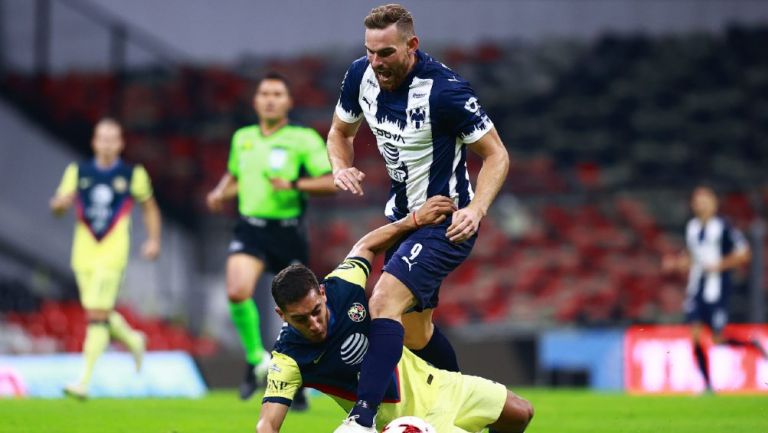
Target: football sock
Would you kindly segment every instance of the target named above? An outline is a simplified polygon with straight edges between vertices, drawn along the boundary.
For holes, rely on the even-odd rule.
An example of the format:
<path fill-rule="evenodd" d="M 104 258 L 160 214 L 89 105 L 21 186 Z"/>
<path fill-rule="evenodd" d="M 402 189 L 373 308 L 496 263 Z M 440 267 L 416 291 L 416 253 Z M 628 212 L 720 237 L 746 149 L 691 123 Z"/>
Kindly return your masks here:
<path fill-rule="evenodd" d="M 700 343 L 694 345 L 694 352 L 698 367 L 701 372 L 704 379 L 705 383 L 708 388 L 711 386 L 710 381 L 708 367 L 708 363 L 706 355 L 703 347 Z"/>
<path fill-rule="evenodd" d="M 96 361 L 104 351 L 109 343 L 109 334 L 108 323 L 105 321 L 90 321 L 86 331 L 86 335 L 83 347 L 83 353 L 85 364 L 80 384 L 87 387 L 91 379 L 94 367 Z"/>
<path fill-rule="evenodd" d="M 110 335 L 115 339 L 127 346 L 129 350 L 135 350 L 140 341 L 139 340 L 139 335 L 133 330 L 120 313 L 114 311 L 109 314 L 108 321 Z"/>
<path fill-rule="evenodd" d="M 245 351 L 246 359 L 249 364 L 257 365 L 261 362 L 264 351 L 260 334 L 259 319 L 259 314 L 256 306 L 252 298 L 241 302 L 229 302 L 231 317 Z"/>
<path fill-rule="evenodd" d="M 357 423 L 366 427 L 372 427 L 377 410 L 392 379 L 392 374 L 402 355 L 404 332 L 403 324 L 391 319 L 379 318 L 371 321 L 369 332 L 369 348 L 362 362 L 357 392 L 357 402 L 350 413 L 350 416 L 357 416 Z"/>
<path fill-rule="evenodd" d="M 435 367 L 444 370 L 459 372 L 459 368 L 456 354 L 450 342 L 441 332 L 437 326 L 434 326 L 433 334 L 426 346 L 418 350 L 412 350 L 412 352 Z"/>

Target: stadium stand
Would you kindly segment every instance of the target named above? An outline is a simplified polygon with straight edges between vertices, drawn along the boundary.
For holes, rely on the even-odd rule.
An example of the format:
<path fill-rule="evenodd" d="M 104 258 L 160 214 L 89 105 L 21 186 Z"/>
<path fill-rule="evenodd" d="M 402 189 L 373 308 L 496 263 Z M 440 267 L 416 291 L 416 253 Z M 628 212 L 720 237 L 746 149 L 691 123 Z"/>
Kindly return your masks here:
<path fill-rule="evenodd" d="M 763 54 L 768 28 L 733 28 L 721 35 L 693 34 L 658 37 L 607 35 L 591 42 L 552 40 L 535 43 L 487 43 L 471 48 L 442 49 L 439 57 L 472 82 L 513 155 L 510 173 L 492 217 L 484 221 L 480 239 L 470 259 L 446 281 L 436 318 L 446 325 L 506 321 L 539 325 L 568 324 L 605 325 L 679 320 L 682 295 L 680 278 L 659 276 L 659 255 L 681 247 L 679 226 L 687 192 L 696 181 L 715 178 L 726 193 L 722 209 L 743 229 L 768 205 L 768 186 L 763 169 L 768 162 L 768 101 L 768 57 Z M 6 75 L 0 84 L 2 94 L 82 151 L 87 149 L 89 125 L 106 112 L 124 119 L 128 136 L 127 159 L 143 162 L 156 183 L 161 204 L 192 227 L 204 216 L 202 197 L 225 169 L 231 131 L 251 120 L 250 95 L 254 71 L 275 70 L 289 76 L 296 101 L 296 119 L 326 134 L 342 71 L 353 55 L 258 60 L 235 68 L 213 66 L 134 71 L 118 76 L 100 73 L 77 73 L 43 78 L 15 73 Z M 322 214 L 312 231 L 316 269 L 326 271 L 335 265 L 359 233 L 382 222 L 380 211 L 389 182 L 368 131 L 358 139 L 358 167 L 367 173 L 365 201 L 346 194 L 316 203 Z M 8 335 L 48 336 L 70 351 L 82 340 L 82 312 L 69 302 L 57 303 L 35 299 L 29 305 L 8 307 L 3 326 L 12 328 Z M 152 347 L 213 350 L 214 342 L 195 340 L 178 327 L 134 315 L 124 307 L 123 314 L 138 327 L 153 334 Z M 359 227 L 351 227 L 331 212 L 335 207 L 360 212 Z"/>

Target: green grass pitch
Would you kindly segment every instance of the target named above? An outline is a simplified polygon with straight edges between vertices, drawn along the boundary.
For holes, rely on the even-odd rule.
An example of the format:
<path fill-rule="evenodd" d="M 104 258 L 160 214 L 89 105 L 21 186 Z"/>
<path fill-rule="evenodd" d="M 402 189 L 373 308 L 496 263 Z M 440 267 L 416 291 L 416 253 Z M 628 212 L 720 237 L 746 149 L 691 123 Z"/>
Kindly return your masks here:
<path fill-rule="evenodd" d="M 518 393 L 528 398 L 535 405 L 536 415 L 527 432 L 533 433 L 578 432 L 592 433 L 768 433 L 768 396 L 733 396 L 721 395 L 648 397 L 619 394 L 604 394 L 578 390 L 518 389 Z M 70 400 L 0 399 L 0 433 L 203 433 L 254 432 L 260 400 L 257 396 L 249 402 L 238 401 L 235 390 L 213 392 L 200 400 L 162 399 L 136 399 L 132 400 L 94 399 L 83 403 Z M 293 433 L 331 433 L 344 417 L 344 413 L 329 399 L 319 395 L 312 398 L 310 412 L 299 414 L 290 413 L 282 432 Z"/>

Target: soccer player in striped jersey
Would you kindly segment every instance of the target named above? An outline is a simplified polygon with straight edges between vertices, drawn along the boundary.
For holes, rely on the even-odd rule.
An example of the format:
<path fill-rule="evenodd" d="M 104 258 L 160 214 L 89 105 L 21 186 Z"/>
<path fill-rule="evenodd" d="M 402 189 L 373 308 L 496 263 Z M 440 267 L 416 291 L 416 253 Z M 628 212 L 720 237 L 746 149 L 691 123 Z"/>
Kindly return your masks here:
<path fill-rule="evenodd" d="M 400 347 L 404 344 L 418 355 L 439 368 L 459 371 L 453 347 L 432 323 L 432 310 L 437 307 L 439 289 L 443 279 L 469 255 L 476 239 L 480 222 L 503 184 L 509 165 L 508 154 L 490 119 L 483 109 L 468 82 L 444 65 L 420 50 L 411 14 L 400 5 L 391 4 L 374 8 L 365 19 L 365 47 L 368 55 L 353 62 L 346 73 L 328 137 L 328 153 L 333 169 L 335 185 L 340 189 L 362 196 L 364 174 L 354 166 L 353 140 L 364 117 L 375 137 L 391 180 L 390 196 L 385 209 L 385 215 L 393 221 L 411 215 L 432 196 L 445 195 L 453 200 L 459 209 L 441 225 L 420 228 L 403 239 L 387 252 L 383 276 L 376 285 L 370 300 L 372 317 L 369 352 L 362 364 L 357 403 L 350 414 L 359 426 L 370 428 L 388 380 L 399 359 Z M 466 165 L 467 148 L 481 157 L 482 163 L 475 191 L 470 183 Z M 342 426 L 340 431 L 362 431 Z"/>
<path fill-rule="evenodd" d="M 757 340 L 745 341 L 724 336 L 722 332 L 728 321 L 728 303 L 732 284 L 731 279 L 733 270 L 749 263 L 751 256 L 749 245 L 742 233 L 722 217 L 718 215 L 718 199 L 713 189 L 706 186 L 700 186 L 694 189 L 691 198 L 691 208 L 694 215 L 687 223 L 685 233 L 687 251 L 679 254 L 665 257 L 662 264 L 665 270 L 672 271 L 688 272 L 688 282 L 684 307 L 687 322 L 691 323 L 695 358 L 707 388 L 712 389 L 709 375 L 707 353 L 702 341 L 701 334 L 704 327 L 712 328 L 714 344 L 725 344 L 738 347 L 753 347 L 766 357 L 766 352 Z"/>
<path fill-rule="evenodd" d="M 76 277 L 81 303 L 86 312 L 88 323 L 83 350 L 84 366 L 80 381 L 64 388 L 65 394 L 81 399 L 87 398 L 89 385 L 95 363 L 108 345 L 111 337 L 123 343 L 133 354 L 137 371 L 140 369 L 147 339 L 143 333 L 133 330 L 120 314 L 113 309 L 128 260 L 130 247 L 130 216 L 134 202 L 140 203 L 148 237 L 140 250 L 144 258 L 152 261 L 160 254 L 161 216 L 153 194 L 149 177 L 143 166 L 124 163 L 120 158 L 124 145 L 121 124 L 109 118 L 100 120 L 95 127 L 92 142 L 94 156 L 92 160 L 71 164 L 66 168 L 62 181 L 50 203 L 51 211 L 59 216 L 75 205 L 77 218 L 72 249 L 72 267 Z"/>
<path fill-rule="evenodd" d="M 258 433 L 279 433 L 300 386 L 304 385 L 324 392 L 346 411 L 356 402 L 357 379 L 363 358 L 369 349 L 369 335 L 371 323 L 365 291 L 366 281 L 370 273 L 370 264 L 375 255 L 394 243 L 396 239 L 417 228 L 411 215 L 377 229 L 363 237 L 353 248 L 344 261 L 320 283 L 310 269 L 300 265 L 292 265 L 281 271 L 273 280 L 272 293 L 277 305 L 276 311 L 286 322 L 275 346 L 257 429 Z M 533 408 L 529 402 L 506 389 L 503 385 L 481 378 L 437 369 L 400 345 L 402 355 L 395 370 L 388 376 L 384 401 L 377 416 L 377 424 L 386 425 L 392 420 L 405 415 L 423 417 L 441 433 L 463 433 L 480 431 L 489 425 L 498 432 L 517 433 L 523 432 L 533 416 Z M 454 202 L 446 197 L 437 196 L 431 198 L 415 212 L 420 224 L 438 223 L 455 209 Z"/>

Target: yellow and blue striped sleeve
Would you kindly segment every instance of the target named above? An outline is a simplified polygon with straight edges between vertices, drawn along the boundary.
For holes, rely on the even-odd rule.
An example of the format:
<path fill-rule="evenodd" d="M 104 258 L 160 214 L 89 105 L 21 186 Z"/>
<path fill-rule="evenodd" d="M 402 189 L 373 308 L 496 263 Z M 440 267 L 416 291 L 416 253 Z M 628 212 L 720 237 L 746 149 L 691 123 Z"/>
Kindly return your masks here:
<path fill-rule="evenodd" d="M 360 257 L 348 257 L 333 271 L 325 277 L 328 278 L 336 277 L 359 286 L 364 289 L 371 270 L 371 266 L 367 259 Z"/>
<path fill-rule="evenodd" d="M 139 202 L 143 202 L 151 198 L 153 194 L 153 191 L 148 173 L 141 164 L 134 167 L 131 183 L 131 195 Z"/>
<path fill-rule="evenodd" d="M 295 360 L 285 354 L 273 351 L 272 354 L 272 361 L 268 369 L 267 384 L 262 403 L 270 402 L 284 404 L 290 406 L 295 394 L 302 384 L 302 378 L 300 370 Z"/>
<path fill-rule="evenodd" d="M 59 195 L 66 195 L 74 193 L 77 191 L 78 175 L 78 165 L 75 163 L 70 163 L 66 168 L 63 175 L 62 179 L 57 189 L 56 194 Z"/>

